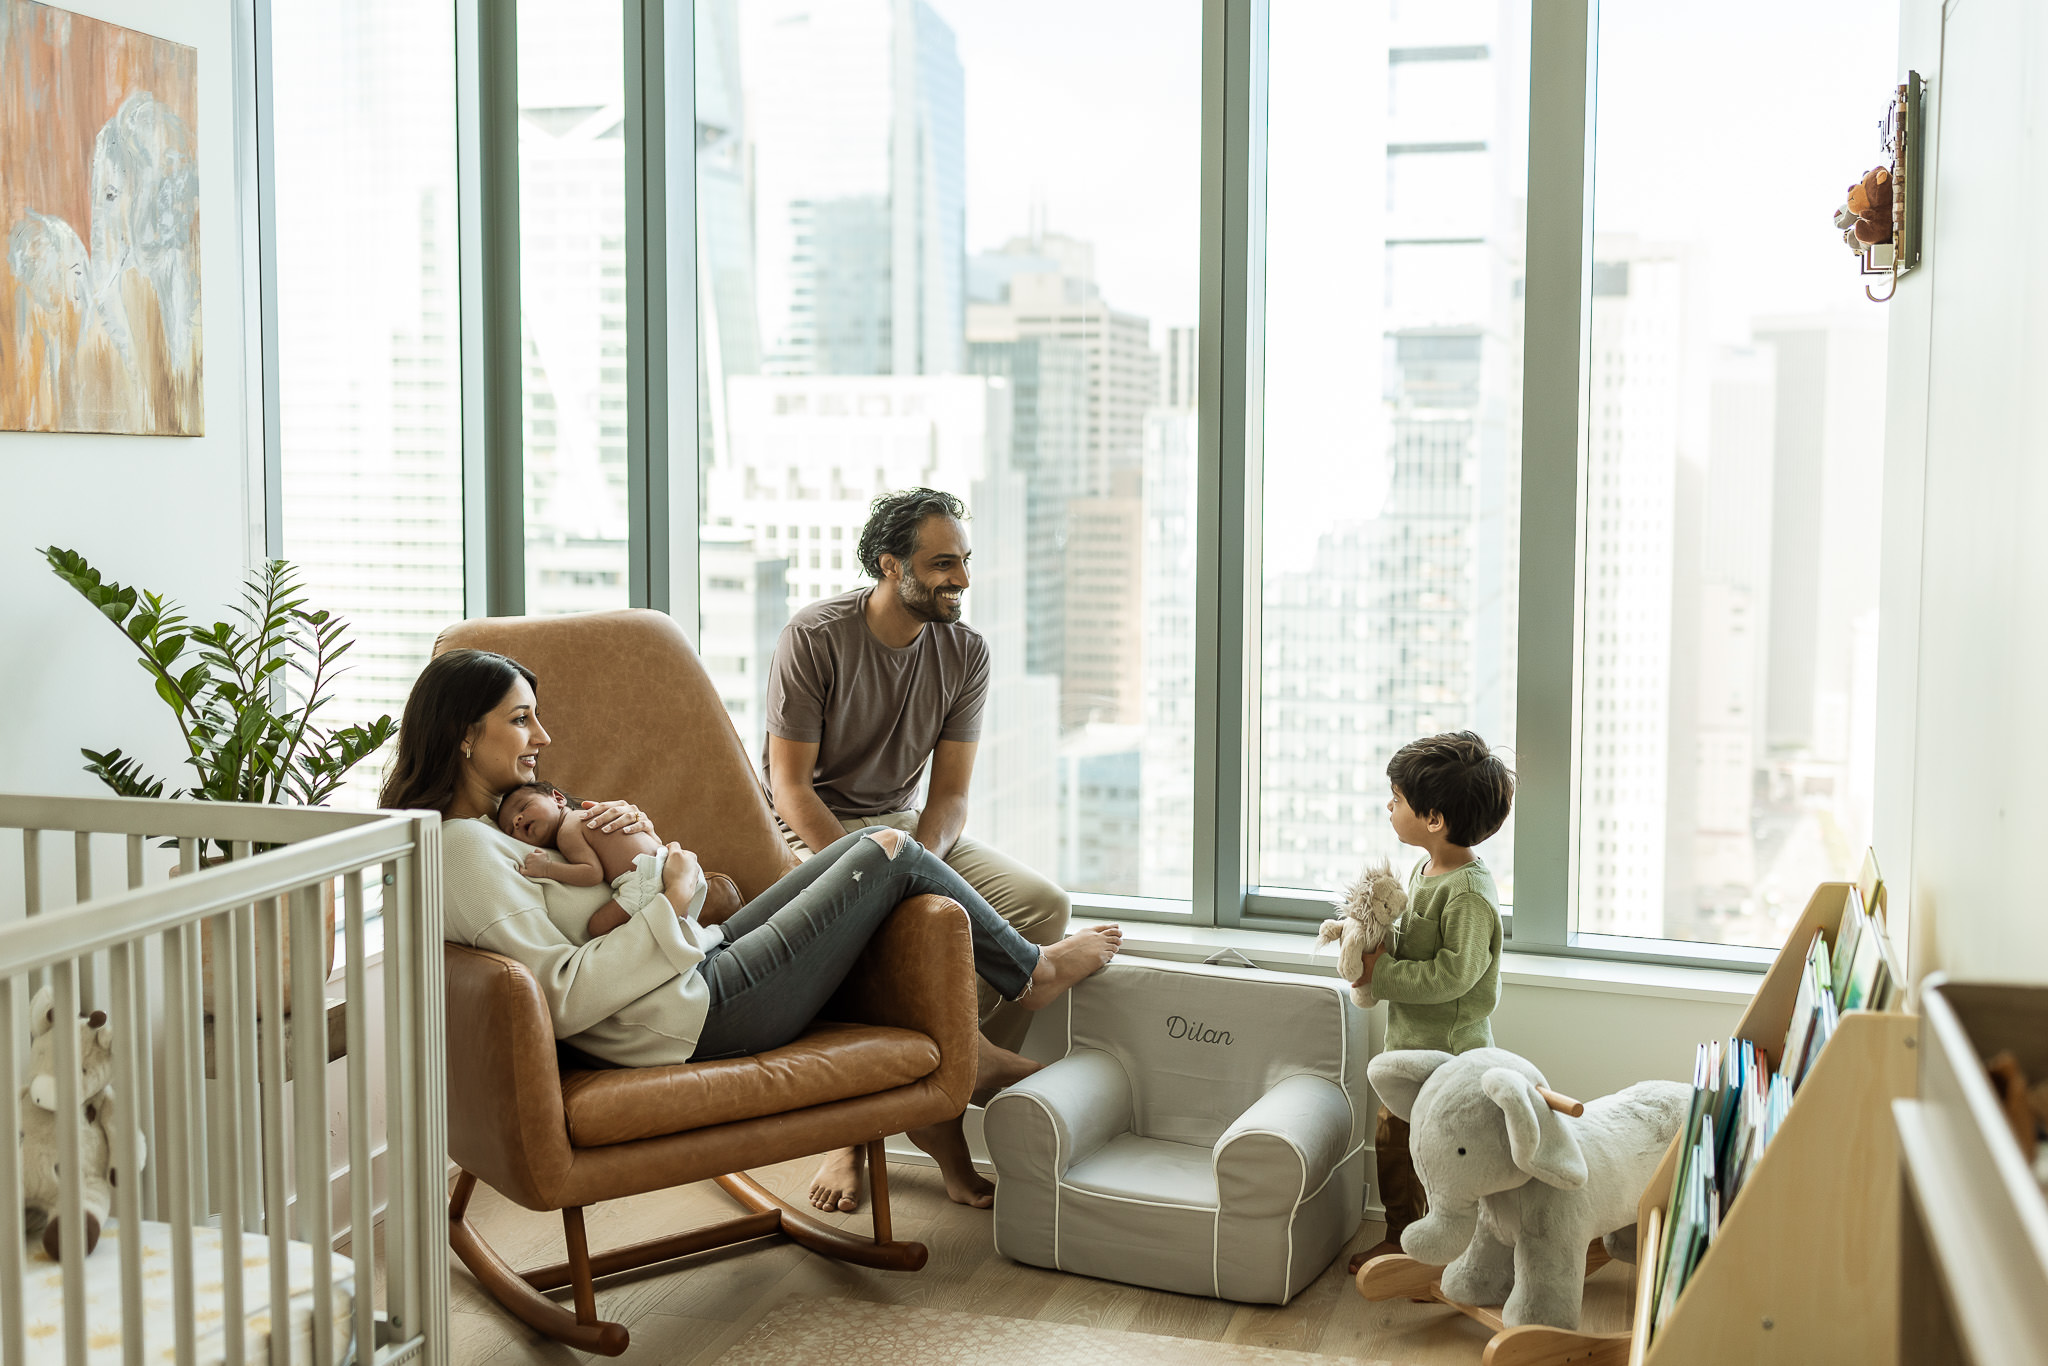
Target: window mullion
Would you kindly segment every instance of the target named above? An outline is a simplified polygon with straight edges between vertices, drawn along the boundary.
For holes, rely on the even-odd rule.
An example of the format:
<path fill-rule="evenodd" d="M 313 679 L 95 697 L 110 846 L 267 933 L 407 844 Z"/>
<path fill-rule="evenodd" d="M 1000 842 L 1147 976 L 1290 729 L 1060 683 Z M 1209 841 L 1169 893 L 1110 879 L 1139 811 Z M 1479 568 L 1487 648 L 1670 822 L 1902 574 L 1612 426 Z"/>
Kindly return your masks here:
<path fill-rule="evenodd" d="M 1197 509 L 1196 660 L 1195 820 L 1194 903 L 1198 923 L 1237 924 L 1250 877 L 1248 834 L 1252 809 L 1246 746 L 1249 655 L 1255 550 L 1247 535 L 1256 511 L 1259 368 L 1261 358 L 1265 139 L 1264 60 L 1266 0 L 1210 0 L 1204 7 L 1201 298 L 1200 320 Z"/>
<path fill-rule="evenodd" d="M 520 288 L 517 11 L 515 0 L 456 0 L 457 135 L 464 591 L 465 616 L 520 615 L 525 607 L 522 331 Z"/>
<path fill-rule="evenodd" d="M 1517 948 L 1564 945 L 1568 937 L 1576 866 L 1575 813 L 1577 796 L 1581 569 L 1583 401 L 1586 387 L 1592 214 L 1597 0 L 1545 0 L 1533 7 L 1531 43 L 1518 654 L 1514 931 Z"/>

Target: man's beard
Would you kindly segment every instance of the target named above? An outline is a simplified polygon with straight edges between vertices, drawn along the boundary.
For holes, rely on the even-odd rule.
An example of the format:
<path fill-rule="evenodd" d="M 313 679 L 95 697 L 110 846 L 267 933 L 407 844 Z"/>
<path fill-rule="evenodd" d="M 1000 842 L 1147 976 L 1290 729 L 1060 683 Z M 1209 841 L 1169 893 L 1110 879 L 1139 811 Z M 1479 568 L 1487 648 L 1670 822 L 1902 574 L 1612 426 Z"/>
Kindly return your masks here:
<path fill-rule="evenodd" d="M 940 598 L 937 592 L 926 585 L 914 575 L 907 574 L 900 579 L 899 600 L 910 613 L 921 620 L 943 624 L 958 622 L 962 612 L 962 604 L 956 600 L 949 608 Z"/>

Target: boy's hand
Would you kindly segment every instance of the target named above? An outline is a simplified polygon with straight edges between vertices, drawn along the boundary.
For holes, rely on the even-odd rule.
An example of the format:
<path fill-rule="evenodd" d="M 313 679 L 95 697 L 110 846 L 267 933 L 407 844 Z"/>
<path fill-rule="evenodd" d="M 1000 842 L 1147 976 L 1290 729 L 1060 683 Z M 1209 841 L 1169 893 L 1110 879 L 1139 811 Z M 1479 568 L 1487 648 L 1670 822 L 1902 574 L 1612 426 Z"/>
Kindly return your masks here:
<path fill-rule="evenodd" d="M 553 871 L 556 865 L 544 851 L 536 849 L 529 852 L 521 866 L 520 871 L 531 880 L 556 880 Z"/>
<path fill-rule="evenodd" d="M 1382 946 L 1368 951 L 1364 958 L 1361 975 L 1352 985 L 1369 990 L 1377 961 L 1387 952 L 1386 947 Z"/>

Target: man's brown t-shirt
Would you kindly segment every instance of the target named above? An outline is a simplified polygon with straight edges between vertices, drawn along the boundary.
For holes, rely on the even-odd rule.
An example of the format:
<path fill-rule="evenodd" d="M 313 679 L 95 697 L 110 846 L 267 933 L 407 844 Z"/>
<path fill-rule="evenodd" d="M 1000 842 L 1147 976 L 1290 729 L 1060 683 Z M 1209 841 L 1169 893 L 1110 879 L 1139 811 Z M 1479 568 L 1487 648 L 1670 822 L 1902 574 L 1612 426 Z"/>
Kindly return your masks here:
<path fill-rule="evenodd" d="M 769 735 L 820 746 L 813 775 L 814 791 L 836 817 L 872 816 L 908 809 L 915 797 L 922 772 L 939 740 L 977 742 L 989 679 L 989 655 L 985 640 L 969 625 L 927 623 L 909 646 L 893 650 L 874 637 L 864 618 L 868 587 L 811 603 L 794 614 L 778 639 L 767 687 L 766 728 Z M 763 771 L 770 771 L 764 747 Z"/>

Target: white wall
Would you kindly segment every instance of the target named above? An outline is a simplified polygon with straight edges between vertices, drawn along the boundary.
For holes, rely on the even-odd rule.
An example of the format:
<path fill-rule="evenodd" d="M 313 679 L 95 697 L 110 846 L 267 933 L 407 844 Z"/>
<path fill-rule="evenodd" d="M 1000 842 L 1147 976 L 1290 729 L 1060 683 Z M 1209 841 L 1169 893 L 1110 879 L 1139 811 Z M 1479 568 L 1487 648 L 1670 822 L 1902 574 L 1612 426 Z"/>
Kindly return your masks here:
<path fill-rule="evenodd" d="M 194 438 L 0 432 L 0 715 L 8 718 L 0 753 L 0 790 L 96 795 L 105 790 L 81 769 L 80 746 L 144 755 L 150 769 L 176 786 L 184 775 L 178 730 L 123 637 L 45 567 L 36 547 L 54 545 L 79 551 L 105 575 L 179 599 L 197 619 L 212 622 L 235 596 L 251 546 L 240 221 L 237 205 L 233 28 L 229 0 L 65 0 L 69 9 L 198 48 L 205 433 Z"/>
<path fill-rule="evenodd" d="M 2038 172 L 2048 154 L 2048 12 L 2034 0 L 1962 0 L 1905 0 L 1899 70 L 1916 69 L 1928 79 L 1930 148 L 1924 266 L 1902 282 L 1892 309 L 1882 597 L 1877 845 L 1906 921 L 1914 976 L 1942 967 L 1959 976 L 2048 982 L 2048 916 L 2034 893 L 2048 822 L 2048 507 L 2048 428 L 2036 420 L 2048 350 L 2048 263 L 2025 245 L 2036 208 L 2048 208 L 2048 189 Z"/>

